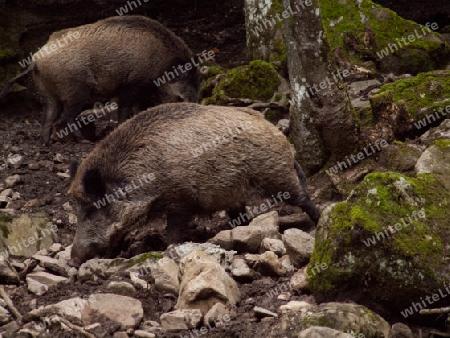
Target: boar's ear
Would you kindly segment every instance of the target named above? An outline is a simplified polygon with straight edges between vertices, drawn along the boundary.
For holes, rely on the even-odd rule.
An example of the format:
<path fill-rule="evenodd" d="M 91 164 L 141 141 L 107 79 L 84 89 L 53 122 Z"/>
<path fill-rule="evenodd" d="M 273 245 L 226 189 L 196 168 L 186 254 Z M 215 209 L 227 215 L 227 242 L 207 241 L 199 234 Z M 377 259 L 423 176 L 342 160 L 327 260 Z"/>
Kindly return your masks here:
<path fill-rule="evenodd" d="M 73 180 L 76 174 L 78 167 L 79 164 L 77 160 L 76 159 L 72 159 L 69 166 L 69 170 L 70 180 Z"/>
<path fill-rule="evenodd" d="M 100 172 L 98 168 L 93 168 L 95 169 L 90 169 L 85 172 L 82 182 L 83 189 L 87 196 L 95 198 L 99 198 L 103 197 L 106 193 L 106 187 Z"/>

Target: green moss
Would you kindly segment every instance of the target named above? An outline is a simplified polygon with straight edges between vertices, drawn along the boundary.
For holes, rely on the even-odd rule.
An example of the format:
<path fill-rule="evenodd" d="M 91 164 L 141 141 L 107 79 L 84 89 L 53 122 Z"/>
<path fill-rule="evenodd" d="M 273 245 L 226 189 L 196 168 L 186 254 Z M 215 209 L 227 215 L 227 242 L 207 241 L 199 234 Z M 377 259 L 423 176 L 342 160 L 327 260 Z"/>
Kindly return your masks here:
<path fill-rule="evenodd" d="M 427 114 L 432 113 L 440 108 L 444 108 L 450 104 L 447 93 L 450 92 L 450 71 L 446 71 L 442 70 L 419 74 L 412 78 L 399 80 L 395 82 L 386 84 L 381 87 L 379 94 L 372 96 L 370 100 L 373 109 L 377 109 L 380 105 L 389 103 L 389 101 L 396 103 L 405 107 L 410 115 L 416 120 L 423 118 Z"/>
<path fill-rule="evenodd" d="M 338 50 L 351 62 L 364 66 L 368 60 L 379 60 L 377 52 L 388 47 L 389 43 L 397 43 L 397 39 L 406 38 L 416 31 L 422 36 L 422 26 L 412 21 L 403 19 L 394 12 L 369 0 L 359 1 L 346 0 L 337 2 L 333 0 L 319 0 L 324 29 L 332 52 Z M 427 37 L 417 38 L 405 47 L 394 51 L 391 55 L 398 56 L 399 60 L 404 63 L 404 68 L 413 65 L 424 67 L 422 71 L 435 69 L 443 55 L 449 55 L 450 49 L 447 43 L 443 49 L 439 41 Z M 407 50 L 408 58 L 403 56 Z M 432 35 L 441 36 L 433 32 Z"/>
<path fill-rule="evenodd" d="M 310 261 L 310 266 L 320 263 L 326 263 L 329 268 L 318 274 L 309 277 L 310 287 L 316 292 L 328 292 L 349 281 L 370 276 L 371 282 L 382 288 L 386 286 L 384 280 L 395 280 L 401 285 L 420 288 L 426 286 L 419 284 L 425 280 L 437 282 L 436 272 L 445 257 L 449 255 L 441 234 L 450 232 L 448 221 L 450 217 L 450 193 L 437 178 L 430 174 L 421 174 L 416 179 L 395 173 L 371 173 L 366 176 L 363 182 L 354 189 L 347 201 L 337 204 L 329 215 L 331 227 L 327 231 L 327 238 L 316 238 L 316 245 Z M 422 277 L 410 272 L 415 263 L 416 257 L 421 259 L 420 269 L 423 273 Z M 363 241 L 369 238 L 377 238 L 381 239 L 367 246 Z M 401 230 L 392 233 L 388 228 L 400 224 Z M 425 213 L 425 219 L 416 216 L 421 209 Z M 358 277 L 359 272 L 364 275 Z M 365 289 L 367 285 L 360 286 Z"/>
<path fill-rule="evenodd" d="M 435 140 L 432 144 L 437 146 L 441 148 L 445 148 L 450 147 L 450 140 L 446 140 L 442 139 L 443 140 Z"/>
<path fill-rule="evenodd" d="M 140 264 L 149 259 L 154 259 L 158 260 L 163 258 L 162 252 L 150 252 L 140 255 L 136 261 L 137 264 Z"/>
<path fill-rule="evenodd" d="M 248 65 L 235 68 L 227 71 L 223 77 L 213 89 L 210 97 L 208 97 L 208 92 L 203 88 L 202 96 L 204 99 L 203 103 L 212 104 L 219 104 L 224 103 L 228 97 L 233 98 L 247 98 L 255 100 L 270 100 L 280 83 L 277 73 L 272 64 L 258 60 L 254 60 Z M 211 87 L 212 82 L 205 84 L 205 88 Z"/>
<path fill-rule="evenodd" d="M 332 324 L 327 318 L 320 314 L 312 314 L 312 315 L 302 319 L 300 322 L 300 326 L 307 328 L 313 326 L 332 327 Z"/>
<path fill-rule="evenodd" d="M 272 101 L 275 102 L 279 102 L 282 98 L 282 94 L 280 93 L 276 93 L 274 96 Z"/>

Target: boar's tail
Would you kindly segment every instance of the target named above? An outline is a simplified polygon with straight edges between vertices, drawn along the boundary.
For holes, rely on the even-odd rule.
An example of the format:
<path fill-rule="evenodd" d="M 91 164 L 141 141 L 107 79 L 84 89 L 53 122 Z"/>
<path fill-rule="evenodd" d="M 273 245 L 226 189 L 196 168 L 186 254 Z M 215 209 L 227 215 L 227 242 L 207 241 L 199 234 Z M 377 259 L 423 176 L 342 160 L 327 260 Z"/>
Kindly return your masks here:
<path fill-rule="evenodd" d="M 297 161 L 294 161 L 294 166 L 298 176 L 302 190 L 300 201 L 300 205 L 302 208 L 309 216 L 316 226 L 320 217 L 320 212 L 313 202 L 311 200 L 309 195 L 307 191 L 307 182 L 306 177 L 301 167 Z"/>
<path fill-rule="evenodd" d="M 307 191 L 307 180 L 305 175 L 300 165 L 297 161 L 294 161 L 294 166 L 301 185 L 303 190 L 303 191 Z"/>
<path fill-rule="evenodd" d="M 26 76 L 31 72 L 33 71 L 35 67 L 35 63 L 32 63 L 32 64 L 28 69 L 21 73 L 16 76 L 7 82 L 5 86 L 1 92 L 0 93 L 0 99 L 4 97 L 5 95 L 9 93 L 10 89 L 14 83 L 18 81 L 20 79 Z"/>

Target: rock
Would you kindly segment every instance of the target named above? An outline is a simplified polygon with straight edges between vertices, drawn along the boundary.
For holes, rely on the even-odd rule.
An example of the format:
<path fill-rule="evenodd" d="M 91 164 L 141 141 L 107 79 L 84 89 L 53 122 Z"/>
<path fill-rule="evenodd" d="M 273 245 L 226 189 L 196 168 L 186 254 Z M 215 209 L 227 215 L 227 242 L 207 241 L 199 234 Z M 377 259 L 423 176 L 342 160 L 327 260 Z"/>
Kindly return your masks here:
<path fill-rule="evenodd" d="M 59 274 L 60 275 L 65 277 L 69 277 L 68 273 L 71 268 L 67 263 L 67 261 L 55 259 L 50 257 L 37 254 L 36 253 L 33 257 L 33 258 L 39 261 L 41 266 Z"/>
<path fill-rule="evenodd" d="M 422 152 L 418 146 L 411 144 L 402 143 L 396 142 L 387 146 L 383 148 L 383 151 L 379 153 L 379 160 L 378 164 L 390 171 L 400 172 L 406 172 L 413 171 L 414 167 Z"/>
<path fill-rule="evenodd" d="M 188 242 L 180 245 L 174 246 L 169 246 L 164 253 L 164 257 L 168 257 L 172 259 L 178 263 L 191 252 L 195 250 L 199 250 L 204 252 L 213 258 L 223 267 L 228 270 L 230 268 L 233 258 L 236 253 L 235 251 L 228 251 L 215 244 L 209 243 L 196 243 Z"/>
<path fill-rule="evenodd" d="M 217 320 L 220 320 L 229 321 L 226 319 L 230 317 L 230 313 L 226 306 L 223 304 L 219 302 L 214 305 L 207 313 L 204 317 L 203 323 L 206 325 L 216 323 Z"/>
<path fill-rule="evenodd" d="M 13 194 L 11 196 L 12 201 L 16 201 L 20 200 L 20 196 L 21 196 L 19 192 L 13 192 Z"/>
<path fill-rule="evenodd" d="M 150 286 L 148 282 L 144 280 L 139 278 L 140 274 L 137 272 L 133 272 L 131 271 L 129 272 L 131 281 L 134 285 L 138 285 L 140 286 L 144 289 L 149 289 L 150 287 Z"/>
<path fill-rule="evenodd" d="M 96 293 L 92 295 L 83 309 L 81 314 L 81 318 L 84 325 L 89 325 L 96 322 L 105 323 L 105 320 L 118 323 L 122 329 L 137 328 L 143 317 L 143 310 L 141 302 L 139 300 L 129 297 L 109 293 L 103 294 Z"/>
<path fill-rule="evenodd" d="M 33 207 L 40 206 L 40 204 L 41 204 L 39 199 L 32 199 L 28 201 L 27 201 L 25 205 L 25 207 Z"/>
<path fill-rule="evenodd" d="M 41 272 L 33 272 L 27 275 L 26 279 L 28 287 L 28 290 L 34 293 L 39 296 L 45 294 L 50 287 L 54 286 L 67 281 L 67 278 L 53 275 L 46 272 Z"/>
<path fill-rule="evenodd" d="M 306 267 L 305 267 L 294 273 L 290 280 L 290 285 L 292 290 L 298 293 L 307 289 L 308 281 L 307 283 Z"/>
<path fill-rule="evenodd" d="M 113 338 L 127 338 L 130 336 L 126 333 L 128 332 L 122 331 L 116 331 L 115 333 L 114 331 Z"/>
<path fill-rule="evenodd" d="M 298 336 L 298 338 L 319 338 L 317 337 L 324 338 L 355 338 L 351 334 L 340 331 L 326 327 L 313 326 L 301 332 Z"/>
<path fill-rule="evenodd" d="M 302 301 L 291 301 L 288 303 L 280 306 L 278 310 L 279 314 L 296 313 L 302 313 L 302 315 L 306 317 L 310 316 L 313 312 L 317 311 L 317 306 L 315 306 L 309 303 Z"/>
<path fill-rule="evenodd" d="M 118 258 L 114 259 L 92 259 L 87 261 L 80 266 L 78 270 L 78 279 L 83 282 L 96 276 L 104 278 L 108 278 L 114 274 L 120 272 L 138 272 L 142 275 L 144 275 L 151 272 L 151 267 L 155 264 L 157 260 L 163 258 L 160 252 L 148 252 L 133 257 L 129 259 Z"/>
<path fill-rule="evenodd" d="M 276 254 L 271 251 L 267 251 L 260 255 L 250 254 L 245 254 L 245 259 L 247 263 L 252 268 L 263 275 L 275 277 L 282 276 L 286 274 L 286 270 L 282 266 Z"/>
<path fill-rule="evenodd" d="M 74 320 L 81 323 L 81 315 L 82 311 L 87 303 L 87 301 L 79 297 L 69 298 L 71 299 L 64 300 L 58 303 L 45 306 L 31 311 L 23 317 L 27 321 L 38 319 L 42 317 L 49 316 L 56 314 L 69 320 Z"/>
<path fill-rule="evenodd" d="M 258 318 L 268 317 L 272 317 L 277 318 L 278 316 L 277 314 L 273 312 L 268 310 L 261 307 L 255 306 L 253 309 L 253 310 Z"/>
<path fill-rule="evenodd" d="M 276 125 L 279 130 L 285 134 L 289 131 L 290 125 L 290 120 L 288 119 L 280 119 L 277 123 L 277 125 Z"/>
<path fill-rule="evenodd" d="M 443 120 L 442 122 L 439 126 L 430 129 L 421 136 L 420 139 L 421 143 L 426 145 L 427 146 L 431 144 L 433 142 L 437 140 L 446 140 L 450 139 L 450 118 Z"/>
<path fill-rule="evenodd" d="M 288 254 L 292 262 L 295 266 L 299 268 L 308 263 L 313 251 L 314 247 L 314 238 L 310 235 L 298 229 L 287 229 L 282 236 L 282 239 L 285 246 Z"/>
<path fill-rule="evenodd" d="M 56 173 L 57 176 L 64 179 L 70 178 L 70 175 L 67 173 L 63 172 L 60 172 Z"/>
<path fill-rule="evenodd" d="M 11 315 L 4 307 L 0 306 L 0 325 L 4 325 L 11 321 Z"/>
<path fill-rule="evenodd" d="M 233 249 L 239 252 L 243 252 L 258 253 L 262 240 L 265 238 L 279 238 L 280 236 L 278 229 L 278 214 L 275 210 L 268 213 L 260 215 L 253 219 L 248 226 L 237 226 L 232 231 L 233 245 Z"/>
<path fill-rule="evenodd" d="M 12 267 L 8 259 L 4 255 L 0 255 L 0 284 L 18 284 L 20 283 L 20 279 L 18 274 L 16 270 Z"/>
<path fill-rule="evenodd" d="M 21 182 L 21 177 L 17 174 L 10 176 L 5 179 L 5 187 L 8 188 L 12 188 L 17 185 L 17 184 Z"/>
<path fill-rule="evenodd" d="M 137 330 L 133 332 L 135 337 L 144 338 L 156 338 L 156 335 L 152 333 L 141 330 Z"/>
<path fill-rule="evenodd" d="M 64 161 L 62 154 L 58 153 L 54 155 L 53 161 L 56 163 L 63 163 Z"/>
<path fill-rule="evenodd" d="M 291 293 L 289 292 L 284 292 L 280 293 L 277 297 L 277 300 L 288 301 L 291 297 Z"/>
<path fill-rule="evenodd" d="M 69 201 L 65 203 L 64 203 L 62 207 L 63 207 L 64 210 L 68 212 L 72 212 L 73 210 L 72 206 L 71 206 Z"/>
<path fill-rule="evenodd" d="M 307 327 L 314 326 L 308 323 L 327 323 L 327 326 L 331 327 L 337 330 L 345 331 L 350 329 L 357 334 L 362 334 L 366 337 L 390 337 L 391 328 L 388 322 L 362 305 L 353 304 L 331 303 L 324 303 L 319 305 L 318 310 L 300 322 L 300 325 L 304 325 Z"/>
<path fill-rule="evenodd" d="M 225 271 L 216 260 L 202 251 L 194 250 L 185 257 L 180 263 L 181 281 L 180 291 L 176 309 L 184 309 L 195 308 L 201 310 L 202 314 L 206 314 L 211 307 L 218 302 L 226 302 L 226 305 L 235 306 L 240 299 L 240 292 L 237 284 Z"/>
<path fill-rule="evenodd" d="M 3 251 L 3 255 L 7 255 L 8 252 L 10 255 L 30 257 L 43 248 L 50 247 L 53 243 L 53 238 L 56 234 L 58 229 L 54 224 L 50 223 L 46 217 L 42 214 L 22 214 L 17 216 L 13 216 L 4 221 L 0 218 L 0 222 L 4 228 L 8 233 L 7 237 L 2 238 L 0 242 L 0 251 Z"/>
<path fill-rule="evenodd" d="M 3 190 L 0 194 L 0 196 L 9 197 L 11 197 L 13 192 L 13 190 L 9 188 L 10 189 L 7 189 Z"/>
<path fill-rule="evenodd" d="M 170 312 L 162 314 L 160 317 L 161 324 L 164 329 L 170 331 L 174 331 L 187 330 L 195 328 L 199 325 L 203 317 L 201 311 L 197 309 L 181 309 Z"/>
<path fill-rule="evenodd" d="M 35 161 L 32 161 L 28 163 L 28 169 L 31 170 L 39 170 L 40 168 L 40 167 L 39 163 Z"/>
<path fill-rule="evenodd" d="M 414 338 L 414 336 L 410 328 L 406 325 L 402 323 L 396 323 L 392 325 L 392 338 Z"/>
<path fill-rule="evenodd" d="M 48 248 L 49 253 L 54 254 L 55 254 L 63 250 L 63 246 L 59 243 L 55 243 Z"/>
<path fill-rule="evenodd" d="M 230 230 L 223 230 L 218 233 L 211 239 L 208 241 L 210 242 L 217 245 L 226 250 L 232 250 L 233 248 L 233 240 L 232 231 Z"/>
<path fill-rule="evenodd" d="M 177 264 L 174 260 L 167 258 L 163 258 L 159 260 L 153 265 L 152 270 L 152 275 L 155 280 L 155 289 L 164 292 L 169 292 L 177 296 L 179 292 L 180 287 L 179 276 L 179 268 Z"/>
<path fill-rule="evenodd" d="M 366 94 L 371 90 L 375 88 L 379 88 L 382 84 L 381 82 L 375 79 L 370 79 L 372 80 L 357 81 L 353 82 L 348 85 L 348 92 L 351 98 L 357 98 Z"/>
<path fill-rule="evenodd" d="M 384 310 L 399 313 L 425 295 L 438 294 L 439 290 L 444 290 L 450 281 L 446 274 L 447 266 L 441 259 L 449 250 L 441 244 L 450 241 L 450 231 L 445 220 L 450 219 L 450 192 L 434 174 L 422 174 L 414 178 L 391 172 L 386 173 L 369 173 L 353 191 L 346 201 L 326 207 L 317 226 L 315 249 L 308 267 L 326 264 L 327 268 L 309 276 L 308 287 L 318 302 L 322 302 L 332 296 L 345 292 L 347 299 L 356 301 L 364 297 L 365 301 L 381 306 L 390 305 Z M 369 293 L 361 291 L 371 289 Z M 399 293 L 405 296 L 398 297 Z"/>
<path fill-rule="evenodd" d="M 281 266 L 285 269 L 287 274 L 288 274 L 295 271 L 295 268 L 289 256 L 287 255 L 285 255 L 279 259 Z"/>
<path fill-rule="evenodd" d="M 433 173 L 443 181 L 447 189 L 450 189 L 450 168 L 448 165 L 450 158 L 450 140 L 436 140 L 423 152 L 415 165 L 415 170 L 417 174 L 426 173 Z"/>
<path fill-rule="evenodd" d="M 283 242 L 281 240 L 277 239 L 269 238 L 265 238 L 261 243 L 260 253 L 262 253 L 266 251 L 270 251 L 275 253 L 279 258 L 285 254 L 286 254 L 286 249 Z"/>
<path fill-rule="evenodd" d="M 68 216 L 68 220 L 69 224 L 77 224 L 77 216 L 75 214 L 71 213 L 69 213 Z"/>
<path fill-rule="evenodd" d="M 257 278 L 257 276 L 248 266 L 245 260 L 241 258 L 234 258 L 232 263 L 231 272 L 232 276 L 238 281 L 242 283 L 248 283 Z"/>
<path fill-rule="evenodd" d="M 282 216 L 279 217 L 279 231 L 283 233 L 286 229 L 293 228 L 297 228 L 306 231 L 315 227 L 314 223 L 305 212 L 300 214 L 294 214 Z"/>
<path fill-rule="evenodd" d="M 12 321 L 4 325 L 0 328 L 0 330 L 5 338 L 9 337 L 13 337 L 12 335 L 21 329 L 17 321 Z"/>
<path fill-rule="evenodd" d="M 112 281 L 107 285 L 107 289 L 111 292 L 113 293 L 126 294 L 130 296 L 132 296 L 136 294 L 136 289 L 131 284 L 126 282 L 122 282 Z"/>
<path fill-rule="evenodd" d="M 16 154 L 17 155 L 12 156 L 7 159 L 7 163 L 12 167 L 15 169 L 19 169 L 22 164 L 24 160 L 24 157 L 20 155 Z"/>

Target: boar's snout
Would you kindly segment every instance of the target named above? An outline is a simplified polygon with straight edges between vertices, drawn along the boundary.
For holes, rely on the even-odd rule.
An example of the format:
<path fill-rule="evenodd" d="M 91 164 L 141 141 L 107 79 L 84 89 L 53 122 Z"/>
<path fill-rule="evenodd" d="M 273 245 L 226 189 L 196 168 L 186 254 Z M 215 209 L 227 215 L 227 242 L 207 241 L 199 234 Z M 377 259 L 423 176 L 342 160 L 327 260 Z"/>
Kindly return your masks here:
<path fill-rule="evenodd" d="M 97 244 L 93 243 L 87 244 L 83 244 L 78 241 L 75 240 L 73 244 L 72 250 L 71 253 L 71 265 L 78 267 L 83 263 L 88 260 L 94 258 L 100 254 L 99 250 L 100 250 L 99 246 Z"/>

